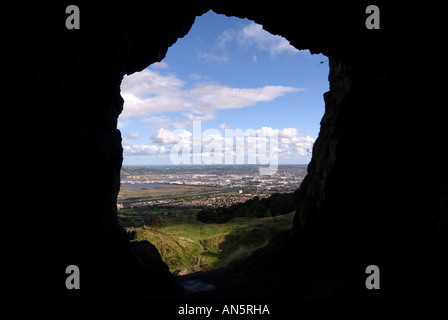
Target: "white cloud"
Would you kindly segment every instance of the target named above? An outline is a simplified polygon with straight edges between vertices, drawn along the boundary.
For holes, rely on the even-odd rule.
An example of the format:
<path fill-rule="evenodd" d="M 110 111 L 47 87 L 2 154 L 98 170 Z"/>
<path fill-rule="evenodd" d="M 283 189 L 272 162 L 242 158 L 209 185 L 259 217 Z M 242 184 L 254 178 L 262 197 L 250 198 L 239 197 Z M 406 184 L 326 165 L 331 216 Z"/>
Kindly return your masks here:
<path fill-rule="evenodd" d="M 226 30 L 225 30 L 218 36 L 216 44 L 216 47 L 222 49 L 227 45 L 227 43 L 234 41 L 236 33 L 239 32 L 233 29 L 228 29 Z"/>
<path fill-rule="evenodd" d="M 190 140 L 190 138 L 192 135 L 189 131 L 185 130 L 177 130 L 173 131 L 166 129 L 160 128 L 155 135 L 151 136 L 151 140 L 152 142 L 163 146 L 167 146 L 171 147 L 171 146 L 179 143 L 182 141 Z"/>
<path fill-rule="evenodd" d="M 144 97 L 152 95 L 157 95 L 173 93 L 175 92 L 185 85 L 185 82 L 178 78 L 174 74 L 162 75 L 160 72 L 148 69 L 127 76 L 125 76 L 121 84 L 121 88 L 122 94 Z"/>
<path fill-rule="evenodd" d="M 303 135 L 300 131 L 295 128 L 286 128 L 284 129 L 279 131 L 279 138 L 289 138 L 294 137 L 299 135 Z"/>
<path fill-rule="evenodd" d="M 198 58 L 207 61 L 214 61 L 220 63 L 226 62 L 229 60 L 227 54 L 223 53 L 214 53 L 198 52 Z"/>
<path fill-rule="evenodd" d="M 192 125 L 192 121 L 188 119 L 170 119 L 163 116 L 155 116 L 151 117 L 145 118 L 142 120 L 144 123 L 148 123 L 147 128 L 152 129 L 164 128 L 168 129 L 185 128 L 189 127 Z"/>
<path fill-rule="evenodd" d="M 274 56 L 282 54 L 288 54 L 293 55 L 302 52 L 290 44 L 288 40 L 281 36 L 271 34 L 263 29 L 262 25 L 252 22 L 244 27 L 240 30 L 228 29 L 222 32 L 218 37 L 216 43 L 216 49 L 224 50 L 228 43 L 236 42 L 242 50 L 247 50 L 252 47 L 254 47 L 260 51 L 264 51 L 269 52 L 271 56 Z M 254 53 L 252 57 L 254 63 L 259 59 Z"/>
<path fill-rule="evenodd" d="M 228 44 L 235 43 L 239 46 L 240 50 L 247 50 L 251 48 L 254 48 L 259 51 L 270 52 L 271 57 L 283 54 L 293 55 L 300 53 L 310 56 L 309 50 L 299 50 L 292 46 L 287 39 L 281 36 L 272 34 L 264 30 L 262 25 L 253 22 L 238 30 L 231 28 L 223 31 L 217 38 L 211 53 L 203 52 L 198 52 L 198 58 L 208 61 L 214 61 L 219 63 L 228 62 L 229 58 L 225 50 Z M 257 63 L 258 59 L 256 54 L 252 54 L 252 61 Z"/>
<path fill-rule="evenodd" d="M 164 116 L 156 116 L 144 118 L 142 122 L 149 124 L 145 128 L 155 129 L 162 128 L 171 129 L 186 128 L 191 127 L 194 121 L 199 121 L 204 122 L 215 119 L 216 115 L 212 113 L 201 114 L 184 112 L 180 114 L 186 118 L 180 118 L 171 119 Z"/>
<path fill-rule="evenodd" d="M 124 134 L 124 138 L 134 140 L 139 138 L 140 134 L 139 132 L 127 132 Z"/>
<path fill-rule="evenodd" d="M 263 29 L 262 25 L 254 23 L 251 23 L 243 28 L 238 34 L 238 39 L 237 40 L 242 47 L 247 48 L 251 46 L 255 46 L 258 50 L 265 51 L 269 52 L 272 56 L 285 53 L 290 54 L 295 54 L 299 52 L 296 48 L 291 45 L 285 38 L 277 35 L 273 35 Z"/>
<path fill-rule="evenodd" d="M 255 105 L 260 102 L 267 102 L 291 92 L 298 92 L 306 89 L 283 86 L 266 86 L 258 88 L 234 88 L 218 84 L 211 84 L 203 83 L 192 89 L 188 90 L 183 88 L 185 83 L 173 74 L 163 75 L 156 71 L 145 69 L 144 71 L 125 77 L 122 82 L 121 89 L 121 94 L 125 102 L 123 111 L 120 117 L 121 120 L 130 117 L 144 117 L 144 123 L 152 123 L 153 128 L 167 127 L 172 128 L 184 128 L 191 125 L 191 120 L 207 121 L 215 118 L 215 113 L 219 110 L 244 108 Z M 159 115 L 165 112 L 179 112 L 186 118 L 171 120 Z"/>
<path fill-rule="evenodd" d="M 276 98 L 282 96 L 286 93 L 300 91 L 305 89 L 282 86 L 266 86 L 258 88 L 233 88 L 217 84 L 206 84 L 208 85 L 203 85 L 186 92 L 185 97 L 191 104 L 192 106 L 190 110 L 197 113 L 205 113 L 217 110 L 236 109 L 252 106 L 259 102 L 264 102 L 271 101 Z"/>
<path fill-rule="evenodd" d="M 207 80 L 208 78 L 209 77 L 205 75 L 195 74 L 197 73 L 192 73 L 188 76 L 192 79 L 196 81 L 203 80 Z"/>
<path fill-rule="evenodd" d="M 286 128 L 279 130 L 268 127 L 263 127 L 252 131 L 256 136 L 252 142 L 253 143 L 260 139 L 270 144 L 270 137 L 278 135 L 278 144 L 276 150 L 279 160 L 296 160 L 308 156 L 310 151 L 313 147 L 315 139 L 294 128 Z M 133 144 L 130 138 L 123 142 L 124 154 L 128 156 L 145 155 L 168 154 L 176 144 L 186 147 L 192 153 L 192 134 L 190 131 L 181 129 L 171 130 L 161 128 L 151 138 L 151 144 Z M 222 152 L 232 152 L 232 156 L 236 156 L 236 141 L 241 141 L 242 137 L 235 137 L 230 139 L 216 130 L 212 130 L 209 132 L 206 131 L 201 134 L 202 147 L 212 144 L 218 143 L 222 148 Z M 244 144 L 244 152 L 247 157 L 248 151 L 248 143 L 247 138 Z"/>
<path fill-rule="evenodd" d="M 132 140 L 134 140 L 139 137 L 133 134 L 125 134 L 125 138 L 122 144 L 123 146 L 123 152 L 125 156 L 157 155 L 166 154 L 170 153 L 173 146 L 177 144 L 186 144 L 190 146 L 192 134 L 186 130 L 175 130 L 173 131 L 165 129 L 159 129 L 156 134 L 150 137 L 152 144 L 134 144 Z"/>
<path fill-rule="evenodd" d="M 220 124 L 219 127 L 219 128 L 223 130 L 226 129 L 231 129 L 232 127 L 224 122 L 225 123 Z"/>
<path fill-rule="evenodd" d="M 162 61 L 161 62 L 157 62 L 152 64 L 151 67 L 152 67 L 156 69 L 165 69 L 169 68 L 169 66 L 166 62 Z"/>
<path fill-rule="evenodd" d="M 119 118 L 117 122 L 117 127 L 118 129 L 122 129 L 126 127 L 128 123 L 128 121 L 127 120 L 123 120 L 123 118 Z"/>
<path fill-rule="evenodd" d="M 158 154 L 159 148 L 159 147 L 152 145 L 132 145 L 132 147 L 127 146 L 123 147 L 126 148 L 125 151 L 126 154 L 139 155 L 154 155 Z"/>

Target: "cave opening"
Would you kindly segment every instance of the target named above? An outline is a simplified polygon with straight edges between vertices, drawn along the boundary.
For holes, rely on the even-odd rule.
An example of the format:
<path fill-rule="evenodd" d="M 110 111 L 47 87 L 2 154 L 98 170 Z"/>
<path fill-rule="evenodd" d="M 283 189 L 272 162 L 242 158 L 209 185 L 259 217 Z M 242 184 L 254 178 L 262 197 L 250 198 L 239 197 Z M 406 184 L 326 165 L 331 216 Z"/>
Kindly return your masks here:
<path fill-rule="evenodd" d="M 439 66 L 430 63 L 442 49 L 443 41 L 437 41 L 443 22 L 442 11 L 431 5 L 407 6 L 382 2 L 377 4 L 381 11 L 381 30 L 366 29 L 366 9 L 369 3 L 361 1 L 355 4 L 302 2 L 298 11 L 297 4 L 283 2 L 250 4 L 222 2 L 207 6 L 185 1 L 177 3 L 129 0 L 114 2 L 81 2 L 81 29 L 68 31 L 64 22 L 67 3 L 57 5 L 41 2 L 32 4 L 12 3 L 4 7 L 6 50 L 2 105 L 5 181 L 9 184 L 4 197 L 5 264 L 8 281 L 4 289 L 11 296 L 21 299 L 25 296 L 47 301 L 67 297 L 177 299 L 189 297 L 160 258 L 159 252 L 148 242 L 131 242 L 117 219 L 117 199 L 125 142 L 117 129 L 117 119 L 124 106 L 119 87 L 124 74 L 132 74 L 163 58 L 168 48 L 188 32 L 195 18 L 210 8 L 225 15 L 251 18 L 272 33 L 284 36 L 297 48 L 328 55 L 330 89 L 325 95 L 325 112 L 306 177 L 298 192 L 300 198 L 292 232 L 272 240 L 269 245 L 256 251 L 244 264 L 245 278 L 229 272 L 226 276 L 215 269 L 213 279 L 220 282 L 223 298 L 266 297 L 291 301 L 292 313 L 301 308 L 296 299 L 330 298 L 336 299 L 443 298 L 447 285 L 447 173 L 446 118 L 440 102 L 444 100 Z M 367 290 L 365 267 L 374 264 L 381 270 L 381 290 Z M 67 266 L 76 265 L 81 273 L 81 290 L 66 290 Z M 42 182 L 57 182 L 55 189 L 44 188 Z"/>
<path fill-rule="evenodd" d="M 221 15 L 210 11 L 198 17 L 188 33 L 169 48 L 165 58 L 136 73 L 124 77 L 121 86 L 124 107 L 117 124 L 121 132 L 124 159 L 121 171 L 121 186 L 117 202 L 119 222 L 127 231 L 133 241 L 147 240 L 156 246 L 173 274 L 182 275 L 223 267 L 236 260 L 249 256 L 257 249 L 266 245 L 274 235 L 292 227 L 295 210 L 294 194 L 305 177 L 314 142 L 319 135 L 319 123 L 324 112 L 323 92 L 328 91 L 328 58 L 322 54 L 312 54 L 307 50 L 298 50 L 283 37 L 269 33 L 252 20 Z"/>

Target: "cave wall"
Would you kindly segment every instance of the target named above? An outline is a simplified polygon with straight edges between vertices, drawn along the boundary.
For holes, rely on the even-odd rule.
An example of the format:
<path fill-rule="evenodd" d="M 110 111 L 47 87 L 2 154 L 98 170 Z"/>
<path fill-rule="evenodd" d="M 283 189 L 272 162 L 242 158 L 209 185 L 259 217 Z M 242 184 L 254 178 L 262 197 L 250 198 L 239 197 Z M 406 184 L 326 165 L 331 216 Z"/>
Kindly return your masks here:
<path fill-rule="evenodd" d="M 446 266 L 446 186 L 445 163 L 446 149 L 442 136 L 444 121 L 437 101 L 434 80 L 422 81 L 422 75 L 411 70 L 394 70 L 390 66 L 355 62 L 343 63 L 335 59 L 330 62 L 330 91 L 325 94 L 326 111 L 322 120 L 319 137 L 314 146 L 313 158 L 308 168 L 309 173 L 301 188 L 296 192 L 298 208 L 292 238 L 299 251 L 307 251 L 306 257 L 324 269 L 323 273 L 335 277 L 331 269 L 345 273 L 344 281 L 360 281 L 367 265 L 375 263 L 384 273 L 384 290 L 380 293 L 389 298 L 401 298 L 429 296 L 443 290 L 443 270 Z"/>
<path fill-rule="evenodd" d="M 381 10 L 381 30 L 367 30 L 364 24 L 366 3 L 329 5 L 280 3 L 251 6 L 228 2 L 200 5 L 192 2 L 160 3 L 133 0 L 111 4 L 79 2 L 81 17 L 81 30 L 67 30 L 64 24 L 66 3 L 6 6 L 9 18 L 4 20 L 6 61 L 2 93 L 2 119 L 4 179 L 8 188 L 5 198 L 4 235 L 7 273 L 16 280 L 10 291 L 21 297 L 24 293 L 77 296 L 183 297 L 184 293 L 167 271 L 149 244 L 141 244 L 131 247 L 124 231 L 117 223 L 116 205 L 122 156 L 121 138 L 116 126 L 123 104 L 119 88 L 123 75 L 139 71 L 164 57 L 169 47 L 188 32 L 196 17 L 212 8 L 216 12 L 254 20 L 270 32 L 284 36 L 296 47 L 326 54 L 330 63 L 330 91 L 324 94 L 326 108 L 306 179 L 297 193 L 297 212 L 293 229 L 282 250 L 299 259 L 298 268 L 320 270 L 318 277 L 337 277 L 350 284 L 364 278 L 365 265 L 377 264 L 386 269 L 385 296 L 425 296 L 439 293 L 441 271 L 446 261 L 447 181 L 445 128 L 440 101 L 440 83 L 434 79 L 440 70 L 433 57 L 438 48 L 436 9 L 428 5 L 423 8 L 379 3 Z M 83 272 L 83 290 L 65 291 L 65 266 L 76 263 Z M 30 268 L 36 273 L 31 287 L 26 275 Z M 411 284 L 408 278 L 417 273 L 415 284 Z M 418 23 L 409 23 L 409 17 L 418 17 Z"/>

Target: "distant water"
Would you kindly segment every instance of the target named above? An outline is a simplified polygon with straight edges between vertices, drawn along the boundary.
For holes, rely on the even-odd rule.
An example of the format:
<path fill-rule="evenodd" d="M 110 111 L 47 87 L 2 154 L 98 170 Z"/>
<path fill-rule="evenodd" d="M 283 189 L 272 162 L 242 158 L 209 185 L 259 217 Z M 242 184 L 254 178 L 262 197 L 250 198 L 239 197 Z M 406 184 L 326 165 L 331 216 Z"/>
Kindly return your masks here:
<path fill-rule="evenodd" d="M 143 183 L 139 184 L 121 184 L 121 188 L 125 188 L 140 189 L 148 189 L 162 187 L 169 186 L 169 184 L 150 183 Z"/>

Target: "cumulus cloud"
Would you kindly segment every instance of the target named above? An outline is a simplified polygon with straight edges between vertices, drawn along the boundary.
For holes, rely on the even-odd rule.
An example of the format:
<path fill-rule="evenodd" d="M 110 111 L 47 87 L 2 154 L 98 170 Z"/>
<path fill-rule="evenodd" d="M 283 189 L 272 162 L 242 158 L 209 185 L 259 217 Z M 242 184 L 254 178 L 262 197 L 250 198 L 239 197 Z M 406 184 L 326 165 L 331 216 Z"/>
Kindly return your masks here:
<path fill-rule="evenodd" d="M 185 82 L 180 79 L 173 74 L 163 75 L 157 71 L 149 69 L 146 69 L 142 71 L 128 76 L 125 76 L 121 84 L 121 93 L 137 97 L 144 98 L 154 95 L 168 95 L 177 92 L 181 87 L 185 85 Z"/>
<path fill-rule="evenodd" d="M 263 143 L 270 144 L 272 137 L 277 137 L 278 139 L 274 150 L 279 159 L 288 160 L 297 159 L 308 155 L 313 146 L 315 139 L 294 128 L 285 128 L 280 130 L 269 127 L 263 127 L 255 130 L 247 130 L 241 135 L 236 134 L 232 137 L 228 137 L 217 129 L 207 130 L 201 133 L 200 139 L 202 148 L 202 157 L 210 155 L 210 146 L 217 146 L 221 153 L 230 153 L 234 157 L 238 157 L 238 152 L 243 152 L 246 157 L 249 155 L 249 149 L 251 144 Z M 129 138 L 123 142 L 124 155 L 144 155 L 167 154 L 176 146 L 181 147 L 191 153 L 193 152 L 193 136 L 190 131 L 182 129 L 171 130 L 162 128 L 149 138 L 152 144 L 133 144 Z M 242 149 L 238 149 L 238 145 L 242 145 Z M 248 140 L 248 136 L 251 136 L 251 141 Z"/>
<path fill-rule="evenodd" d="M 293 159 L 300 156 L 308 156 L 314 145 L 315 139 L 295 128 L 287 128 L 278 131 L 278 141 L 279 154 L 285 159 Z"/>
<path fill-rule="evenodd" d="M 146 69 L 144 71 L 125 77 L 122 82 L 121 89 L 121 94 L 125 101 L 123 110 L 120 119 L 132 117 L 144 117 L 144 123 L 152 123 L 152 127 L 185 128 L 188 122 L 191 126 L 191 120 L 207 121 L 215 118 L 215 113 L 219 110 L 244 108 L 255 105 L 260 102 L 267 102 L 291 92 L 298 92 L 306 89 L 283 86 L 267 86 L 256 88 L 234 88 L 218 84 L 211 84 L 203 83 L 191 89 L 184 89 L 185 83 L 173 74 L 163 75 L 157 71 Z M 158 115 L 167 112 L 178 112 L 186 118 L 172 120 Z M 183 121 L 189 118 L 189 122 Z"/>
<path fill-rule="evenodd" d="M 125 156 L 149 155 L 153 155 L 168 154 L 171 150 L 174 145 L 188 145 L 190 148 L 192 134 L 186 130 L 170 130 L 161 128 L 155 134 L 150 137 L 151 144 L 134 144 L 133 140 L 137 139 L 140 135 L 129 134 L 125 134 L 123 142 L 123 152 Z"/>
<path fill-rule="evenodd" d="M 129 143 L 124 143 L 123 146 L 123 152 L 124 154 L 129 156 L 142 155 L 155 155 L 160 154 L 160 147 L 153 145 L 141 145 Z"/>
<path fill-rule="evenodd" d="M 192 135 L 189 131 L 185 130 L 179 130 L 173 131 L 166 129 L 160 128 L 155 135 L 151 136 L 151 141 L 154 143 L 165 146 L 170 147 L 171 147 L 176 144 L 178 144 L 184 141 L 190 141 L 190 138 Z"/>

